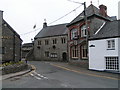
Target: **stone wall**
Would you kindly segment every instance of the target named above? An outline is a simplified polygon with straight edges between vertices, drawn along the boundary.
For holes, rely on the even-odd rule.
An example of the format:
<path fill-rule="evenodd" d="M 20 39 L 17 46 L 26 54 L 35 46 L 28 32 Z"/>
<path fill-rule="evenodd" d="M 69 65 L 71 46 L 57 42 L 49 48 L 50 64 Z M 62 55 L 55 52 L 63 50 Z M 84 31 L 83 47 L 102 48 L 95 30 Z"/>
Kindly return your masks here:
<path fill-rule="evenodd" d="M 21 63 L 23 64 L 15 64 L 3 67 L 2 71 L 2 75 L 13 73 L 14 73 L 26 70 L 32 68 L 25 63 Z"/>
<path fill-rule="evenodd" d="M 3 52 L 2 58 L 3 62 L 8 61 L 17 61 L 21 60 L 21 44 L 22 42 L 19 36 L 11 27 L 10 25 L 9 27 L 9 23 L 8 25 L 4 20 L 3 26 L 3 30 L 2 34 L 3 38 L 2 41 L 2 45 L 4 49 L 4 54 Z"/>
<path fill-rule="evenodd" d="M 67 55 L 68 50 L 67 52 L 67 35 L 62 35 L 64 36 L 55 36 L 51 37 L 39 38 L 35 40 L 34 45 L 34 55 L 36 60 L 43 60 L 52 61 L 50 60 L 57 61 L 62 61 L 63 59 L 62 55 L 64 54 L 62 53 L 66 53 Z M 56 58 L 52 58 L 51 55 L 51 53 L 56 53 L 57 55 L 57 57 Z M 65 38 L 66 42 L 66 43 L 62 44 L 61 42 L 61 38 Z M 57 44 L 53 44 L 53 39 L 57 38 L 55 39 L 57 39 Z M 45 40 L 49 40 L 49 44 L 47 45 L 45 45 Z M 49 52 L 49 56 L 47 57 L 45 56 L 45 52 Z M 40 40 L 41 41 L 41 45 L 38 45 L 38 41 Z"/>
<path fill-rule="evenodd" d="M 0 11 L 0 48 L 2 48 L 2 25 L 3 13 L 4 12 Z M 0 64 L 2 61 L 2 53 L 0 53 Z M 0 52 L 2 52 L 1 50 Z"/>

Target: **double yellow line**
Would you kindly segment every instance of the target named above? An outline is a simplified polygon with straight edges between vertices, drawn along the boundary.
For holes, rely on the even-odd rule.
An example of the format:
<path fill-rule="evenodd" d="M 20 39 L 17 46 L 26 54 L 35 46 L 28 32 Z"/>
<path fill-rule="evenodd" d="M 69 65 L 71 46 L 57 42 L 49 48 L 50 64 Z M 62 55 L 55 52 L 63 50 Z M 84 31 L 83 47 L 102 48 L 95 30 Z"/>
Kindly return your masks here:
<path fill-rule="evenodd" d="M 112 77 L 100 75 L 93 74 L 82 72 L 75 70 L 64 67 L 56 64 L 50 64 L 53 66 L 64 69 L 70 71 L 77 73 L 78 73 L 91 76 L 97 77 L 110 79 L 115 80 L 120 80 L 120 79 Z"/>

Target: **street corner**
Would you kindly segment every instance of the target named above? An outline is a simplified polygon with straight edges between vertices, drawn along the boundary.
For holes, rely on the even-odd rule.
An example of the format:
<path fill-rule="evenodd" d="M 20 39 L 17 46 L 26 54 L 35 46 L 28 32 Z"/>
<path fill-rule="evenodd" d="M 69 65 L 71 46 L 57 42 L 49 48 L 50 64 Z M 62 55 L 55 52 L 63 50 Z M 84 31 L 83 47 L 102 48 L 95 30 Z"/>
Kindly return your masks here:
<path fill-rule="evenodd" d="M 35 67 L 33 65 L 29 65 L 29 63 L 26 70 L 25 70 L 14 73 L 7 74 L 0 76 L 3 78 L 0 78 L 0 80 L 3 80 L 15 77 L 25 75 L 29 73 L 34 70 L 35 70 Z"/>

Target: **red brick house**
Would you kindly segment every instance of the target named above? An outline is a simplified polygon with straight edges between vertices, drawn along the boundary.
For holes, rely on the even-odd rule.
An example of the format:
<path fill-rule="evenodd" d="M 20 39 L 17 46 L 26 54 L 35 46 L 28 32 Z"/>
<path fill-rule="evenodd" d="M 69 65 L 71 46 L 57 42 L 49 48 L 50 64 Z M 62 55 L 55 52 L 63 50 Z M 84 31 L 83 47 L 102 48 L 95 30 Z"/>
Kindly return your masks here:
<path fill-rule="evenodd" d="M 85 22 L 84 15 L 84 11 L 81 13 L 73 20 L 67 25 L 68 29 L 68 45 L 69 57 L 69 61 L 71 62 L 75 62 L 77 64 L 81 65 L 85 67 L 87 66 L 88 68 L 88 52 L 87 48 L 88 46 L 86 44 L 87 40 L 86 39 L 87 34 Z M 88 26 L 87 31 L 88 29 L 88 38 L 93 36 L 105 22 L 110 21 L 112 21 L 113 18 L 109 17 L 107 14 L 107 7 L 105 5 L 101 5 L 100 4 L 99 9 L 92 4 L 86 8 L 87 22 Z"/>

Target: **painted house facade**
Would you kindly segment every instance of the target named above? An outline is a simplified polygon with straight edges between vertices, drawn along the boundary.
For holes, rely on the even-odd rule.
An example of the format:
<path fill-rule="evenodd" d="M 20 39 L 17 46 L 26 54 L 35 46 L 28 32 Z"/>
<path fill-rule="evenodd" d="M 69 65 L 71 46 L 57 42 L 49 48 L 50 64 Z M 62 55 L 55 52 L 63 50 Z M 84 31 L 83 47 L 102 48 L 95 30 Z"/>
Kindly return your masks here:
<path fill-rule="evenodd" d="M 94 33 L 106 22 L 112 21 L 111 20 L 111 19 L 107 14 L 107 7 L 105 5 L 101 5 L 100 4 L 99 9 L 92 4 L 86 8 L 87 20 L 87 29 L 86 31 L 86 26 L 84 16 L 84 11 L 81 13 L 73 20 L 67 25 L 68 29 L 68 45 L 69 57 L 69 61 L 72 62 L 76 62 L 80 65 L 84 67 L 88 67 L 88 46 L 87 44 L 88 42 L 86 38 L 87 36 L 87 30 L 88 32 L 88 38 L 92 36 L 93 36 Z"/>
<path fill-rule="evenodd" d="M 107 70 L 112 71 L 119 71 L 120 73 L 120 20 L 115 21 L 109 22 L 108 22 L 99 30 L 98 31 L 94 36 L 90 38 L 89 43 L 89 69 L 103 71 Z"/>
<path fill-rule="evenodd" d="M 2 30 L 1 28 L 2 34 L 1 38 L 2 44 L 2 46 L 0 48 L 0 52 L 2 56 L 2 60 L 1 58 L 2 62 L 18 61 L 22 60 L 21 59 L 21 50 L 22 40 L 16 31 L 2 18 L 1 19 L 2 21 L 0 21 L 1 22 L 2 22 L 2 25 L 1 24 Z"/>
<path fill-rule="evenodd" d="M 67 46 L 67 31 L 66 24 L 62 24 L 50 26 L 47 26 L 47 25 L 46 21 L 43 25 L 43 29 L 36 35 L 34 39 L 35 39 L 34 44 L 34 56 L 35 60 L 43 60 L 52 61 L 50 60 L 55 61 L 67 61 L 68 56 L 67 53 L 68 55 L 67 51 L 68 53 Z"/>

